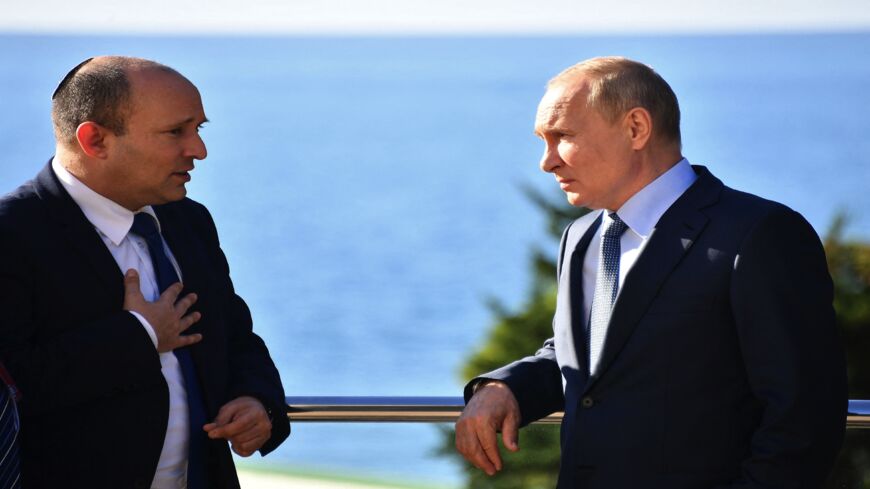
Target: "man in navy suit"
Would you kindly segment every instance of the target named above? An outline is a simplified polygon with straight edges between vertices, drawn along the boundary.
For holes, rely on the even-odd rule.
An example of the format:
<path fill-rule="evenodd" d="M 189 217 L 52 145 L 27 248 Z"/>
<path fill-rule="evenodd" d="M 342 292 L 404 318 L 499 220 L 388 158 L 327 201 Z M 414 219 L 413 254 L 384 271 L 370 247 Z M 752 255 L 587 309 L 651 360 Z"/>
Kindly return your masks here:
<path fill-rule="evenodd" d="M 677 98 L 666 82 L 652 68 L 621 57 L 590 59 L 564 71 L 551 81 L 538 109 L 535 132 L 546 144 L 540 168 L 554 175 L 571 204 L 597 210 L 573 222 L 563 234 L 559 261 L 557 306 L 553 323 L 554 334 L 537 353 L 470 381 L 465 391 L 467 405 L 456 426 L 456 448 L 472 463 L 491 475 L 502 469 L 496 432 L 508 450 L 518 451 L 518 428 L 558 410 L 564 410 L 558 487 L 599 489 L 818 488 L 823 484 L 843 439 L 847 401 L 844 355 L 835 330 L 831 283 L 823 249 L 815 232 L 801 216 L 785 206 L 726 187 L 704 167 L 692 165 L 682 156 Z"/>
<path fill-rule="evenodd" d="M 203 206 L 185 197 L 194 161 L 207 157 L 199 129 L 206 121 L 199 93 L 192 83 L 170 68 L 151 61 L 122 57 L 97 57 L 72 69 L 53 95 L 52 115 L 57 143 L 55 158 L 34 178 L 0 201 L 0 354 L 25 395 L 21 403 L 22 481 L 27 489 L 67 487 L 86 488 L 235 488 L 239 486 L 228 443 L 239 456 L 270 452 L 290 434 L 280 377 L 262 340 L 252 331 L 250 311 L 234 290 L 211 216 Z"/>

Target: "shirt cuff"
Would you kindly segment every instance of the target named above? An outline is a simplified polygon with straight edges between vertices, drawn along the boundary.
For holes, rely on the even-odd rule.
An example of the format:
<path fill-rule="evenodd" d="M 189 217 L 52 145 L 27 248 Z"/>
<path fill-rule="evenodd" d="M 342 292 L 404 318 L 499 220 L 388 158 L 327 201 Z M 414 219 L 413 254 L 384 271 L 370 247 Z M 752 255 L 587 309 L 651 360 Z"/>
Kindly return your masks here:
<path fill-rule="evenodd" d="M 133 311 L 127 311 L 131 314 L 140 322 L 152 341 L 153 344 L 156 350 L 158 346 L 157 336 L 153 328 L 150 324 L 142 315 L 137 312 Z"/>

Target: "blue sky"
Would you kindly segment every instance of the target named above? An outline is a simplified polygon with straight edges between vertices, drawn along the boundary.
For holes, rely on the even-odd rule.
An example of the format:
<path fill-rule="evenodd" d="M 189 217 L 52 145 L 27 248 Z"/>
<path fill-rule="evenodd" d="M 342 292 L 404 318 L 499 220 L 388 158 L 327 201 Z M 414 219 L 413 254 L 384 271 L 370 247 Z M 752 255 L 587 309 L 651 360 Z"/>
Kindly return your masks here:
<path fill-rule="evenodd" d="M 85 33 L 130 33 L 337 34 L 429 34 L 500 33 L 531 34 L 752 32 L 869 30 L 870 26 L 870 3 L 866 0 L 792 0 L 787 2 L 770 0 L 621 0 L 617 2 L 586 2 L 578 0 L 254 0 L 241 2 L 237 0 L 77 0 L 36 0 L 20 2 L 0 0 L 0 31 L 14 32 Z"/>

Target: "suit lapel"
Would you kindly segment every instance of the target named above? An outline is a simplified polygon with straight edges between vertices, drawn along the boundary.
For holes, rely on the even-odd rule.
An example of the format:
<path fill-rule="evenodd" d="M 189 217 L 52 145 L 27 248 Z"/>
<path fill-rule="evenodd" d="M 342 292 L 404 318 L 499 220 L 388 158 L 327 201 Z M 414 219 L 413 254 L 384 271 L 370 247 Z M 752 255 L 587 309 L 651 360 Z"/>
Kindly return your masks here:
<path fill-rule="evenodd" d="M 50 161 L 37 176 L 34 182 L 34 187 L 38 196 L 44 201 L 49 211 L 49 215 L 53 222 L 49 225 L 54 226 L 65 239 L 66 243 L 79 254 L 91 266 L 95 275 L 109 288 L 119 301 L 123 303 L 123 274 L 97 231 L 63 187 L 51 167 Z"/>
<path fill-rule="evenodd" d="M 153 206 L 161 225 L 161 233 L 168 245 L 181 271 L 184 288 L 181 296 L 194 292 L 202 291 L 201 282 L 204 276 L 208 276 L 204 274 L 205 265 L 202 258 L 202 251 L 198 248 L 189 228 L 175 210 L 167 206 Z M 201 323 L 196 323 L 186 332 L 191 333 L 200 332 Z M 191 310 L 197 310 L 196 303 Z"/>
<path fill-rule="evenodd" d="M 615 302 L 598 370 L 587 384 L 586 391 L 603 375 L 623 348 L 657 294 L 661 286 L 696 240 L 707 224 L 708 217 L 700 210 L 717 201 L 723 185 L 703 167 L 695 167 L 700 177 L 664 214 L 649 237 L 645 248 L 626 277 Z"/>

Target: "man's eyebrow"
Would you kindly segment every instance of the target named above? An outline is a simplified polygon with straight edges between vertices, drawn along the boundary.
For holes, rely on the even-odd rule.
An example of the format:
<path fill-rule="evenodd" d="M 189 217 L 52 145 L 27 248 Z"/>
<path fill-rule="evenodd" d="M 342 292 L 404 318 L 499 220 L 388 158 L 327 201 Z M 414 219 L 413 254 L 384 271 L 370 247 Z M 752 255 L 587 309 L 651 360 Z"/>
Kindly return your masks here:
<path fill-rule="evenodd" d="M 166 125 L 166 127 L 174 127 L 191 123 L 196 122 L 198 119 L 195 117 L 189 117 L 189 118 Z M 211 121 L 207 118 L 203 118 L 198 124 L 199 125 L 205 124 Z"/>
<path fill-rule="evenodd" d="M 538 126 L 533 130 L 534 135 L 538 136 L 543 138 L 544 134 L 549 133 L 557 133 L 566 134 L 570 132 L 567 127 L 556 124 L 554 125 L 546 125 Z"/>

